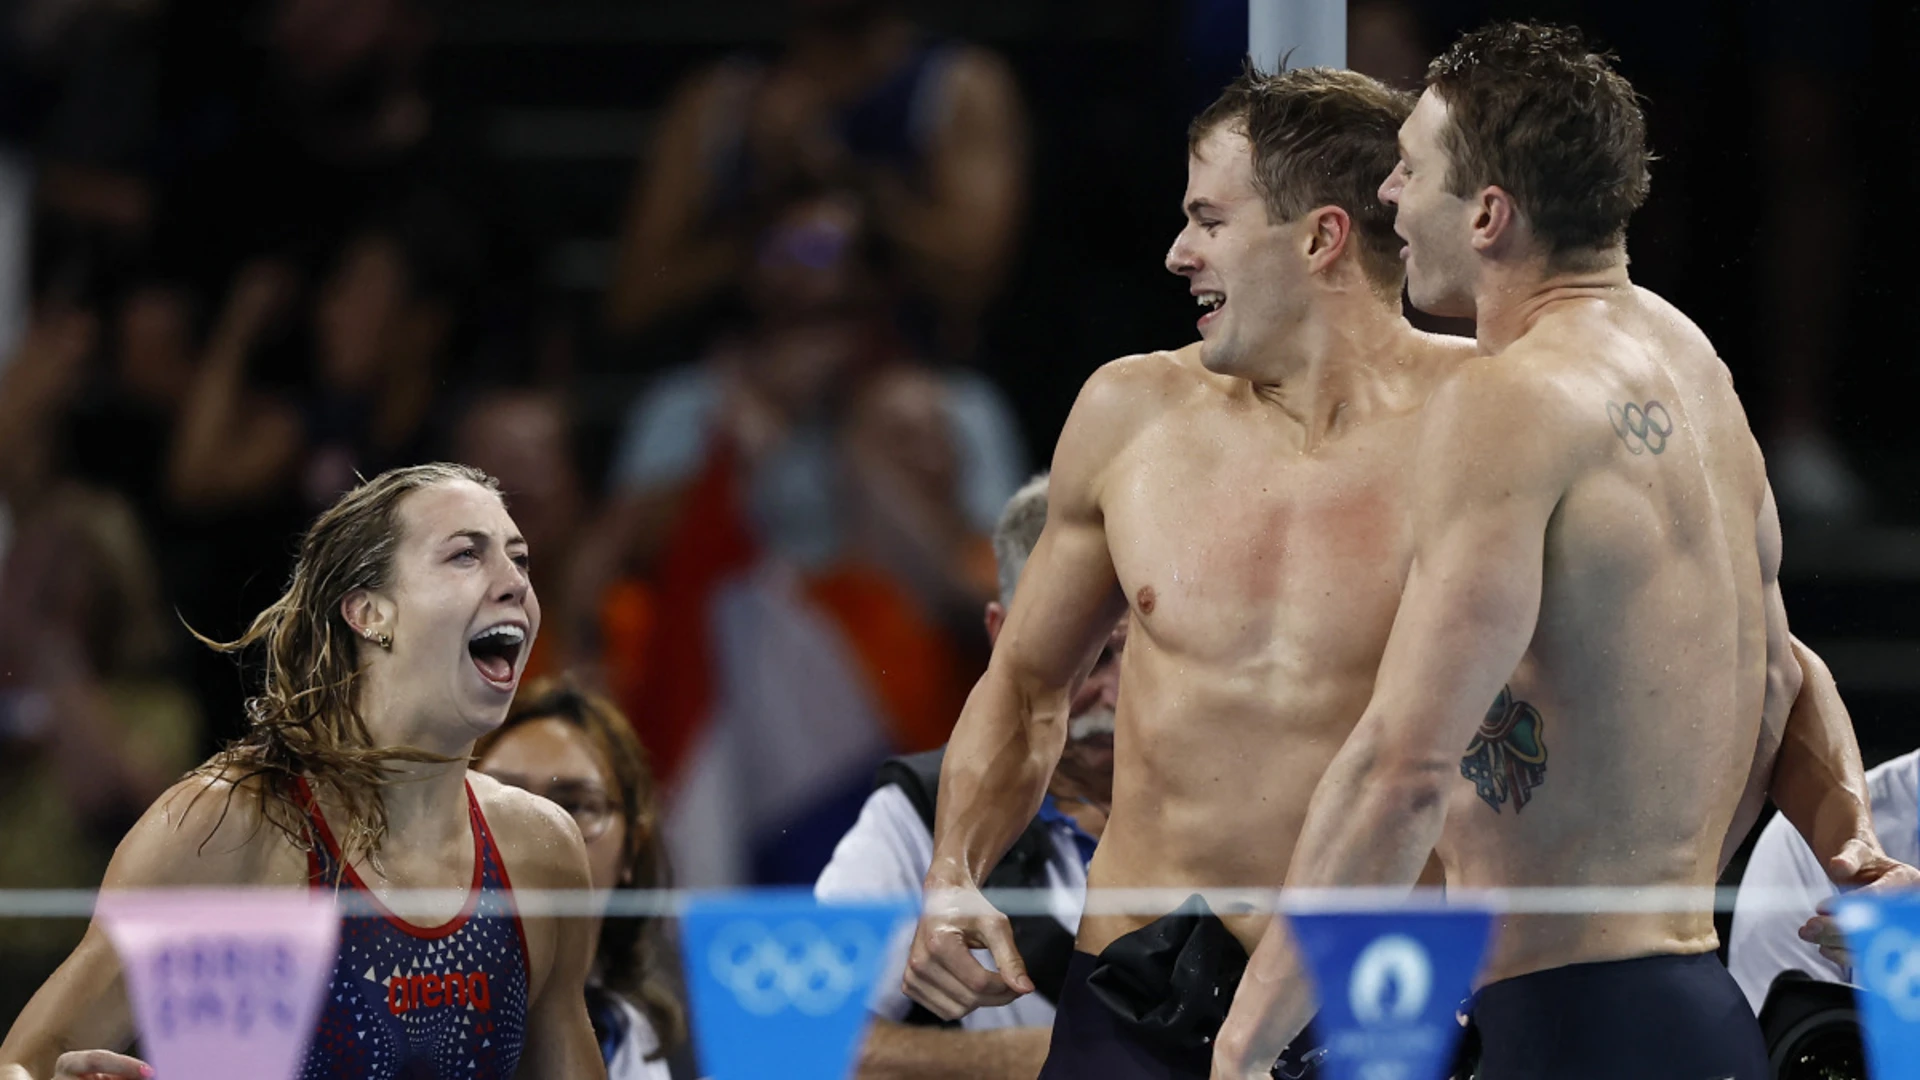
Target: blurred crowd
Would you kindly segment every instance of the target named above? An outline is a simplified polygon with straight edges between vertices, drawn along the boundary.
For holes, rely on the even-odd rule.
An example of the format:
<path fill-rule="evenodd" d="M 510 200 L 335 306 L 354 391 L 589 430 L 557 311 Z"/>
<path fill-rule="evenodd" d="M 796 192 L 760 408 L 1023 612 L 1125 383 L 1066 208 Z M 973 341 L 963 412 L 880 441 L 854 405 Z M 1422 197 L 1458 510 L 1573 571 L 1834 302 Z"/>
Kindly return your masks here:
<path fill-rule="evenodd" d="M 446 120 L 423 77 L 450 9 L 436 0 L 19 0 L 0 7 L 0 886 L 95 886 L 116 838 L 160 790 L 238 729 L 247 674 L 192 639 L 234 637 L 284 583 L 295 537 L 354 478 L 413 461 L 457 459 L 499 476 L 530 545 L 546 617 L 528 677 L 569 671 L 629 715 L 659 774 L 668 852 L 681 884 L 811 883 L 858 812 L 882 759 L 941 746 L 987 653 L 977 614 L 997 590 L 988 533 L 1006 500 L 1029 476 L 1052 433 L 1002 391 L 1006 371 L 1053 364 L 1069 389 L 1103 356 L 1094 330 L 1067 356 L 997 352 L 989 316 L 1058 207 L 1032 205 L 1041 125 L 1006 56 L 926 28 L 885 0 L 790 0 L 782 38 L 699 66 L 661 104 L 623 204 L 604 208 L 614 253 L 603 295 L 583 311 L 541 277 L 535 210 L 519 205 L 470 131 Z M 1830 77 L 1848 58 L 1814 55 L 1763 102 L 1782 130 L 1819 136 L 1766 144 L 1780 271 L 1765 283 L 1787 403 L 1772 422 L 1791 458 L 1782 502 L 1826 514 L 1853 513 L 1866 497 L 1820 425 L 1840 300 L 1807 249 L 1835 241 L 1835 230 L 1783 209 L 1811 199 L 1842 215 L 1858 202 L 1837 173 L 1808 167 L 1851 135 Z M 1195 103 L 1212 98 L 1245 49 L 1244 2 L 1168 4 Z M 1353 66 L 1416 86 L 1433 32 L 1408 4 L 1351 0 Z M 1104 225 L 1149 238 L 1138 270 L 1147 281 L 1176 219 L 1181 115 L 1165 126 L 1169 182 L 1151 192 L 1164 217 Z M 583 353 L 617 358 L 632 400 L 607 401 L 578 371 Z M 1090 254 L 1045 264 L 1108 281 L 1101 240 L 1052 241 Z M 1101 105 L 1054 92 L 1049 108 L 1107 132 Z M 1081 224 L 1106 205 L 1098 191 L 1081 194 Z M 71 942 L 33 944 L 51 963 Z M 596 435 L 581 416 L 621 418 Z M 1085 318 L 1132 326 L 1119 309 Z"/>
<path fill-rule="evenodd" d="M 812 882 L 887 755 L 939 746 L 985 657 L 977 611 L 997 592 L 987 532 L 1030 464 L 1003 394 L 970 366 L 981 311 L 1002 283 L 1025 190 L 1025 125 L 1010 70 L 993 54 L 924 32 L 882 4 L 801 3 L 779 49 L 730 56 L 689 78 L 664 109 L 618 224 L 617 259 L 602 318 L 568 327 L 530 273 L 522 225 L 472 148 L 442 124 L 419 76 L 441 12 L 419 0 L 259 0 L 242 20 L 151 0 L 32 0 L 0 20 L 0 771 L 0 879 L 7 887 L 95 886 L 116 838 L 155 795 L 237 728 L 246 677 L 191 637 L 232 638 L 282 584 L 298 531 L 358 477 L 412 461 L 459 459 L 499 476 L 533 553 L 546 616 L 528 678 L 567 670 L 609 693 L 638 729 L 666 791 L 665 833 L 684 883 Z M 581 336 L 618 345 L 671 325 L 691 346 L 680 356 L 651 356 L 602 469 L 585 467 L 566 353 Z M 44 941 L 20 946 L 55 961 L 71 942 Z"/>

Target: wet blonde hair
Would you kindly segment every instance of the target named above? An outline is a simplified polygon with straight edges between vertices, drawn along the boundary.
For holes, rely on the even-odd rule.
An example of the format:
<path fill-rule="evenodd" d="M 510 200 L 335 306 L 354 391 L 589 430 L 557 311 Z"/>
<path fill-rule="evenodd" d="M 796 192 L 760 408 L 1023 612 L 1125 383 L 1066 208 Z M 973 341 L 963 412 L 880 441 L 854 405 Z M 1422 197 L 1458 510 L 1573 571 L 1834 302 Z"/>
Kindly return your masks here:
<path fill-rule="evenodd" d="M 245 788 L 257 799 L 261 818 L 304 850 L 311 847 L 306 810 L 296 793 L 295 778 L 305 777 L 314 788 L 328 788 L 344 807 L 342 866 L 358 856 L 377 853 L 386 835 L 388 818 L 379 792 L 394 763 L 459 761 L 416 748 L 375 746 L 356 701 L 365 666 L 358 650 L 366 647 L 342 614 L 343 600 L 357 590 L 381 590 L 391 585 L 394 554 L 401 540 L 400 505 L 412 493 L 443 484 L 466 481 L 500 494 L 495 479 L 465 465 L 438 463 L 389 470 L 349 491 L 316 519 L 301 540 L 298 559 L 286 590 L 236 639 L 225 643 L 194 633 L 201 642 L 222 653 L 241 654 L 258 647 L 265 663 L 260 691 L 246 700 L 246 732 L 199 771 L 232 783 L 228 796 Z"/>

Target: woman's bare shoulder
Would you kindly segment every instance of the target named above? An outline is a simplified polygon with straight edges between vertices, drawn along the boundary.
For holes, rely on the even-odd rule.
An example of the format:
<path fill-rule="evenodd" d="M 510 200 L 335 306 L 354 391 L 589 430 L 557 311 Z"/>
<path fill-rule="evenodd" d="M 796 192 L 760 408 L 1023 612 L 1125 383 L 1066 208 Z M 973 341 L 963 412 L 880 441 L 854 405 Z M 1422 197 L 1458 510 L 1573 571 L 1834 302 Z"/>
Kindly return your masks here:
<path fill-rule="evenodd" d="M 492 834 L 510 868 L 516 888 L 582 888 L 589 883 L 584 843 L 577 826 L 567 813 L 548 800 L 497 781 L 481 773 L 470 771 L 467 778 Z"/>
<path fill-rule="evenodd" d="M 267 778 L 210 763 L 188 774 L 156 799 L 118 845 L 103 884 L 109 887 L 300 884 L 305 880 L 304 852 L 275 821 L 289 815 L 264 812 Z"/>

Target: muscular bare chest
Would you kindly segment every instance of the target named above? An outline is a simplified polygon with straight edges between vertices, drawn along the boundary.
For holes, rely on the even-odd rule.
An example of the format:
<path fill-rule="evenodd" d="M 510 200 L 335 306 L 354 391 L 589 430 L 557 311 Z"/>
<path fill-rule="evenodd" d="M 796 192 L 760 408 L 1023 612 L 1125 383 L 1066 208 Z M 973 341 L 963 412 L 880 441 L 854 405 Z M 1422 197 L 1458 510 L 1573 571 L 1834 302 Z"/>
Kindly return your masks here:
<path fill-rule="evenodd" d="M 1163 651 L 1232 668 L 1265 664 L 1293 667 L 1307 649 L 1321 662 L 1355 651 L 1378 657 L 1398 601 L 1411 551 L 1405 489 L 1414 424 L 1392 419 L 1353 433 L 1309 456 L 1284 439 L 1239 425 L 1178 425 L 1140 440 L 1119 463 L 1106 493 L 1107 532 L 1121 586 L 1131 602 L 1136 622 Z"/>

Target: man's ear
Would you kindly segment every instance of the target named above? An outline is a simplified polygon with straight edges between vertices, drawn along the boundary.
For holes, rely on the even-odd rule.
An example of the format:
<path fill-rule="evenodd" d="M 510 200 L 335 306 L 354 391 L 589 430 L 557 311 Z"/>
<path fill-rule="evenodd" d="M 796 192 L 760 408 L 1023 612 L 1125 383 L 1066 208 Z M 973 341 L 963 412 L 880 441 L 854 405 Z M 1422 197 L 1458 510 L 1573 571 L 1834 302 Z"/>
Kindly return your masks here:
<path fill-rule="evenodd" d="M 1006 613 L 1004 608 L 998 600 L 991 600 L 985 605 L 984 624 L 990 645 L 994 644 L 1005 621 Z"/>
<path fill-rule="evenodd" d="M 1523 227 L 1523 218 L 1512 195 L 1499 186 L 1491 185 L 1479 192 L 1473 222 L 1472 243 L 1476 250 L 1487 251 L 1500 245 L 1514 243 Z"/>
<path fill-rule="evenodd" d="M 1324 206 L 1313 210 L 1310 215 L 1311 227 L 1306 239 L 1306 253 L 1310 260 L 1310 272 L 1321 272 L 1334 262 L 1348 245 L 1352 231 L 1351 218 L 1343 208 L 1336 206 Z"/>

